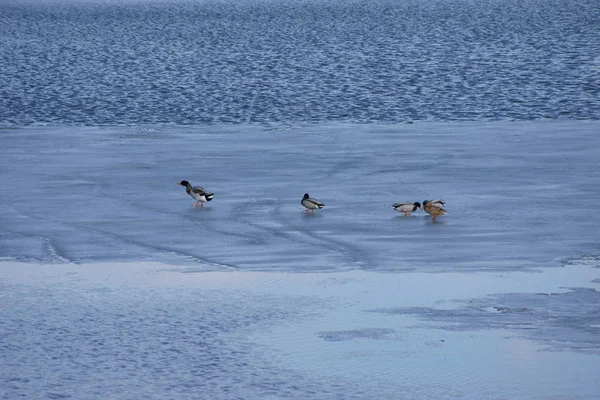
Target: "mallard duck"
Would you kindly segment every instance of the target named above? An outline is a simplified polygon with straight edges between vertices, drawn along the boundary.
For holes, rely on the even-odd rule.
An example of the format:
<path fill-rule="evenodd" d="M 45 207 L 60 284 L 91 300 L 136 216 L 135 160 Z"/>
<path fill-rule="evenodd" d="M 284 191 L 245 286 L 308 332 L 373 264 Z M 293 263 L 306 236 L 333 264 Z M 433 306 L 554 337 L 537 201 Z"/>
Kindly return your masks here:
<path fill-rule="evenodd" d="M 202 207 L 203 207 L 204 202 L 210 201 L 214 198 L 214 194 L 207 191 L 200 186 L 196 186 L 192 187 L 188 181 L 182 180 L 181 182 L 177 182 L 178 185 L 186 186 L 186 191 L 190 196 L 196 200 L 194 207 L 198 207 L 199 202 Z"/>
<path fill-rule="evenodd" d="M 437 216 L 447 214 L 446 210 L 442 208 L 443 202 L 441 204 L 439 203 L 433 203 L 433 201 L 427 200 L 426 199 L 423 203 L 423 209 L 429 214 L 433 216 L 433 221 L 436 221 Z M 440 200 L 437 201 L 441 202 Z"/>
<path fill-rule="evenodd" d="M 418 202 L 411 203 L 409 202 L 400 202 L 398 203 L 397 203 L 392 206 L 396 211 L 401 212 L 406 216 L 410 216 L 410 213 L 422 208 L 420 203 Z"/>
<path fill-rule="evenodd" d="M 305 212 L 309 212 L 310 210 L 314 215 L 314 210 L 318 209 L 322 209 L 324 206 L 324 204 L 315 199 L 310 197 L 308 193 L 305 193 L 301 201 L 301 204 L 306 208 Z"/>

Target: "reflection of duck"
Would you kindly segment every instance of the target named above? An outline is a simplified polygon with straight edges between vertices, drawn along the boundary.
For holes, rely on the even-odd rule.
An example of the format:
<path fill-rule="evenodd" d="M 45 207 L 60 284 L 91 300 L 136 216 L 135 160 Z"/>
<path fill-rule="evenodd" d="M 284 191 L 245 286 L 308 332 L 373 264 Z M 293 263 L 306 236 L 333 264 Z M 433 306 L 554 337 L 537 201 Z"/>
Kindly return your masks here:
<path fill-rule="evenodd" d="M 397 203 L 392 206 L 395 210 L 399 212 L 403 212 L 405 216 L 409 216 L 411 211 L 412 213 L 418 209 L 421 209 L 421 204 L 418 202 L 411 203 L 409 202 L 400 202 L 398 203 Z"/>
<path fill-rule="evenodd" d="M 315 209 L 322 209 L 324 206 L 324 204 L 320 202 L 315 199 L 310 197 L 308 193 L 305 193 L 301 201 L 301 204 L 306 208 L 305 212 L 311 211 L 313 214 Z"/>
<path fill-rule="evenodd" d="M 432 201 L 426 200 L 423 203 L 423 209 L 429 214 L 433 216 L 433 221 L 436 221 L 437 216 L 447 214 L 447 211 L 442 208 L 443 203 L 444 202 L 438 201 L 442 203 L 440 205 L 436 205 L 436 203 L 432 203 Z"/>
<path fill-rule="evenodd" d="M 190 196 L 196 200 L 194 207 L 198 207 L 199 202 L 203 208 L 203 202 L 211 201 L 215 195 L 207 191 L 200 186 L 196 186 L 192 187 L 188 181 L 184 180 L 176 183 L 186 187 L 186 191 Z"/>

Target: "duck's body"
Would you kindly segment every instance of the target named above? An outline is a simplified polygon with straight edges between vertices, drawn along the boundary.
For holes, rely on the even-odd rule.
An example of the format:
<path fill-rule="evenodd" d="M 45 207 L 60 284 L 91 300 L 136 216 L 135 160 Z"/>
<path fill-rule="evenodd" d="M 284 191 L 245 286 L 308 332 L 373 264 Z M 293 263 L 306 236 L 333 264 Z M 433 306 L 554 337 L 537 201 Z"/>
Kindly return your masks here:
<path fill-rule="evenodd" d="M 202 208 L 204 203 L 212 200 L 214 196 L 214 193 L 209 192 L 200 186 L 191 186 L 189 182 L 185 180 L 176 183 L 186 187 L 186 191 L 197 203 L 193 206 L 197 208 L 199 203 Z"/>
<path fill-rule="evenodd" d="M 318 209 L 322 209 L 324 206 L 324 204 L 315 199 L 310 197 L 308 193 L 305 193 L 301 201 L 301 204 L 306 208 L 305 212 L 310 212 L 314 213 L 314 210 Z"/>
<path fill-rule="evenodd" d="M 433 221 L 436 221 L 437 216 L 448 214 L 446 210 L 442 208 L 443 202 L 439 203 L 433 203 L 432 201 L 426 200 L 423 203 L 423 209 L 429 214 L 433 216 Z"/>
<path fill-rule="evenodd" d="M 409 216 L 411 211 L 412 213 L 418 209 L 421 209 L 421 204 L 418 202 L 411 203 L 409 202 L 401 202 L 397 203 L 392 206 L 396 211 L 401 212 L 406 216 Z"/>

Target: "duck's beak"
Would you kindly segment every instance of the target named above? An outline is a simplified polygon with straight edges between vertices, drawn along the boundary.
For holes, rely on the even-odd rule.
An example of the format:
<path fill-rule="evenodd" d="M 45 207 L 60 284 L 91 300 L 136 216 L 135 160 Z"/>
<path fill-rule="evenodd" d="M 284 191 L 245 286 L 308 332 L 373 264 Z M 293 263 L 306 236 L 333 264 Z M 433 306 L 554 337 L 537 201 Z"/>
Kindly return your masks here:
<path fill-rule="evenodd" d="M 181 185 L 181 182 L 176 182 L 177 185 Z"/>

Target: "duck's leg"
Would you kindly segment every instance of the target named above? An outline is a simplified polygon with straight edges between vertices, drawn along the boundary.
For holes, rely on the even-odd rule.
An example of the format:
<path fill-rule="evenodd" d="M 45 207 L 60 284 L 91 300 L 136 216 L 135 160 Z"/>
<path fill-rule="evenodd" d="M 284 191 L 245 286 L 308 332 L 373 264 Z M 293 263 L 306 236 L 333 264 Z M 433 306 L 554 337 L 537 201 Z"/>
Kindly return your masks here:
<path fill-rule="evenodd" d="M 406 212 L 403 211 L 404 216 L 410 216 L 410 214 Z"/>
<path fill-rule="evenodd" d="M 194 207 L 198 207 L 198 205 L 199 201 L 197 201 L 194 206 Z"/>
<path fill-rule="evenodd" d="M 437 215 L 434 215 L 432 221 L 436 221 L 436 219 Z"/>

